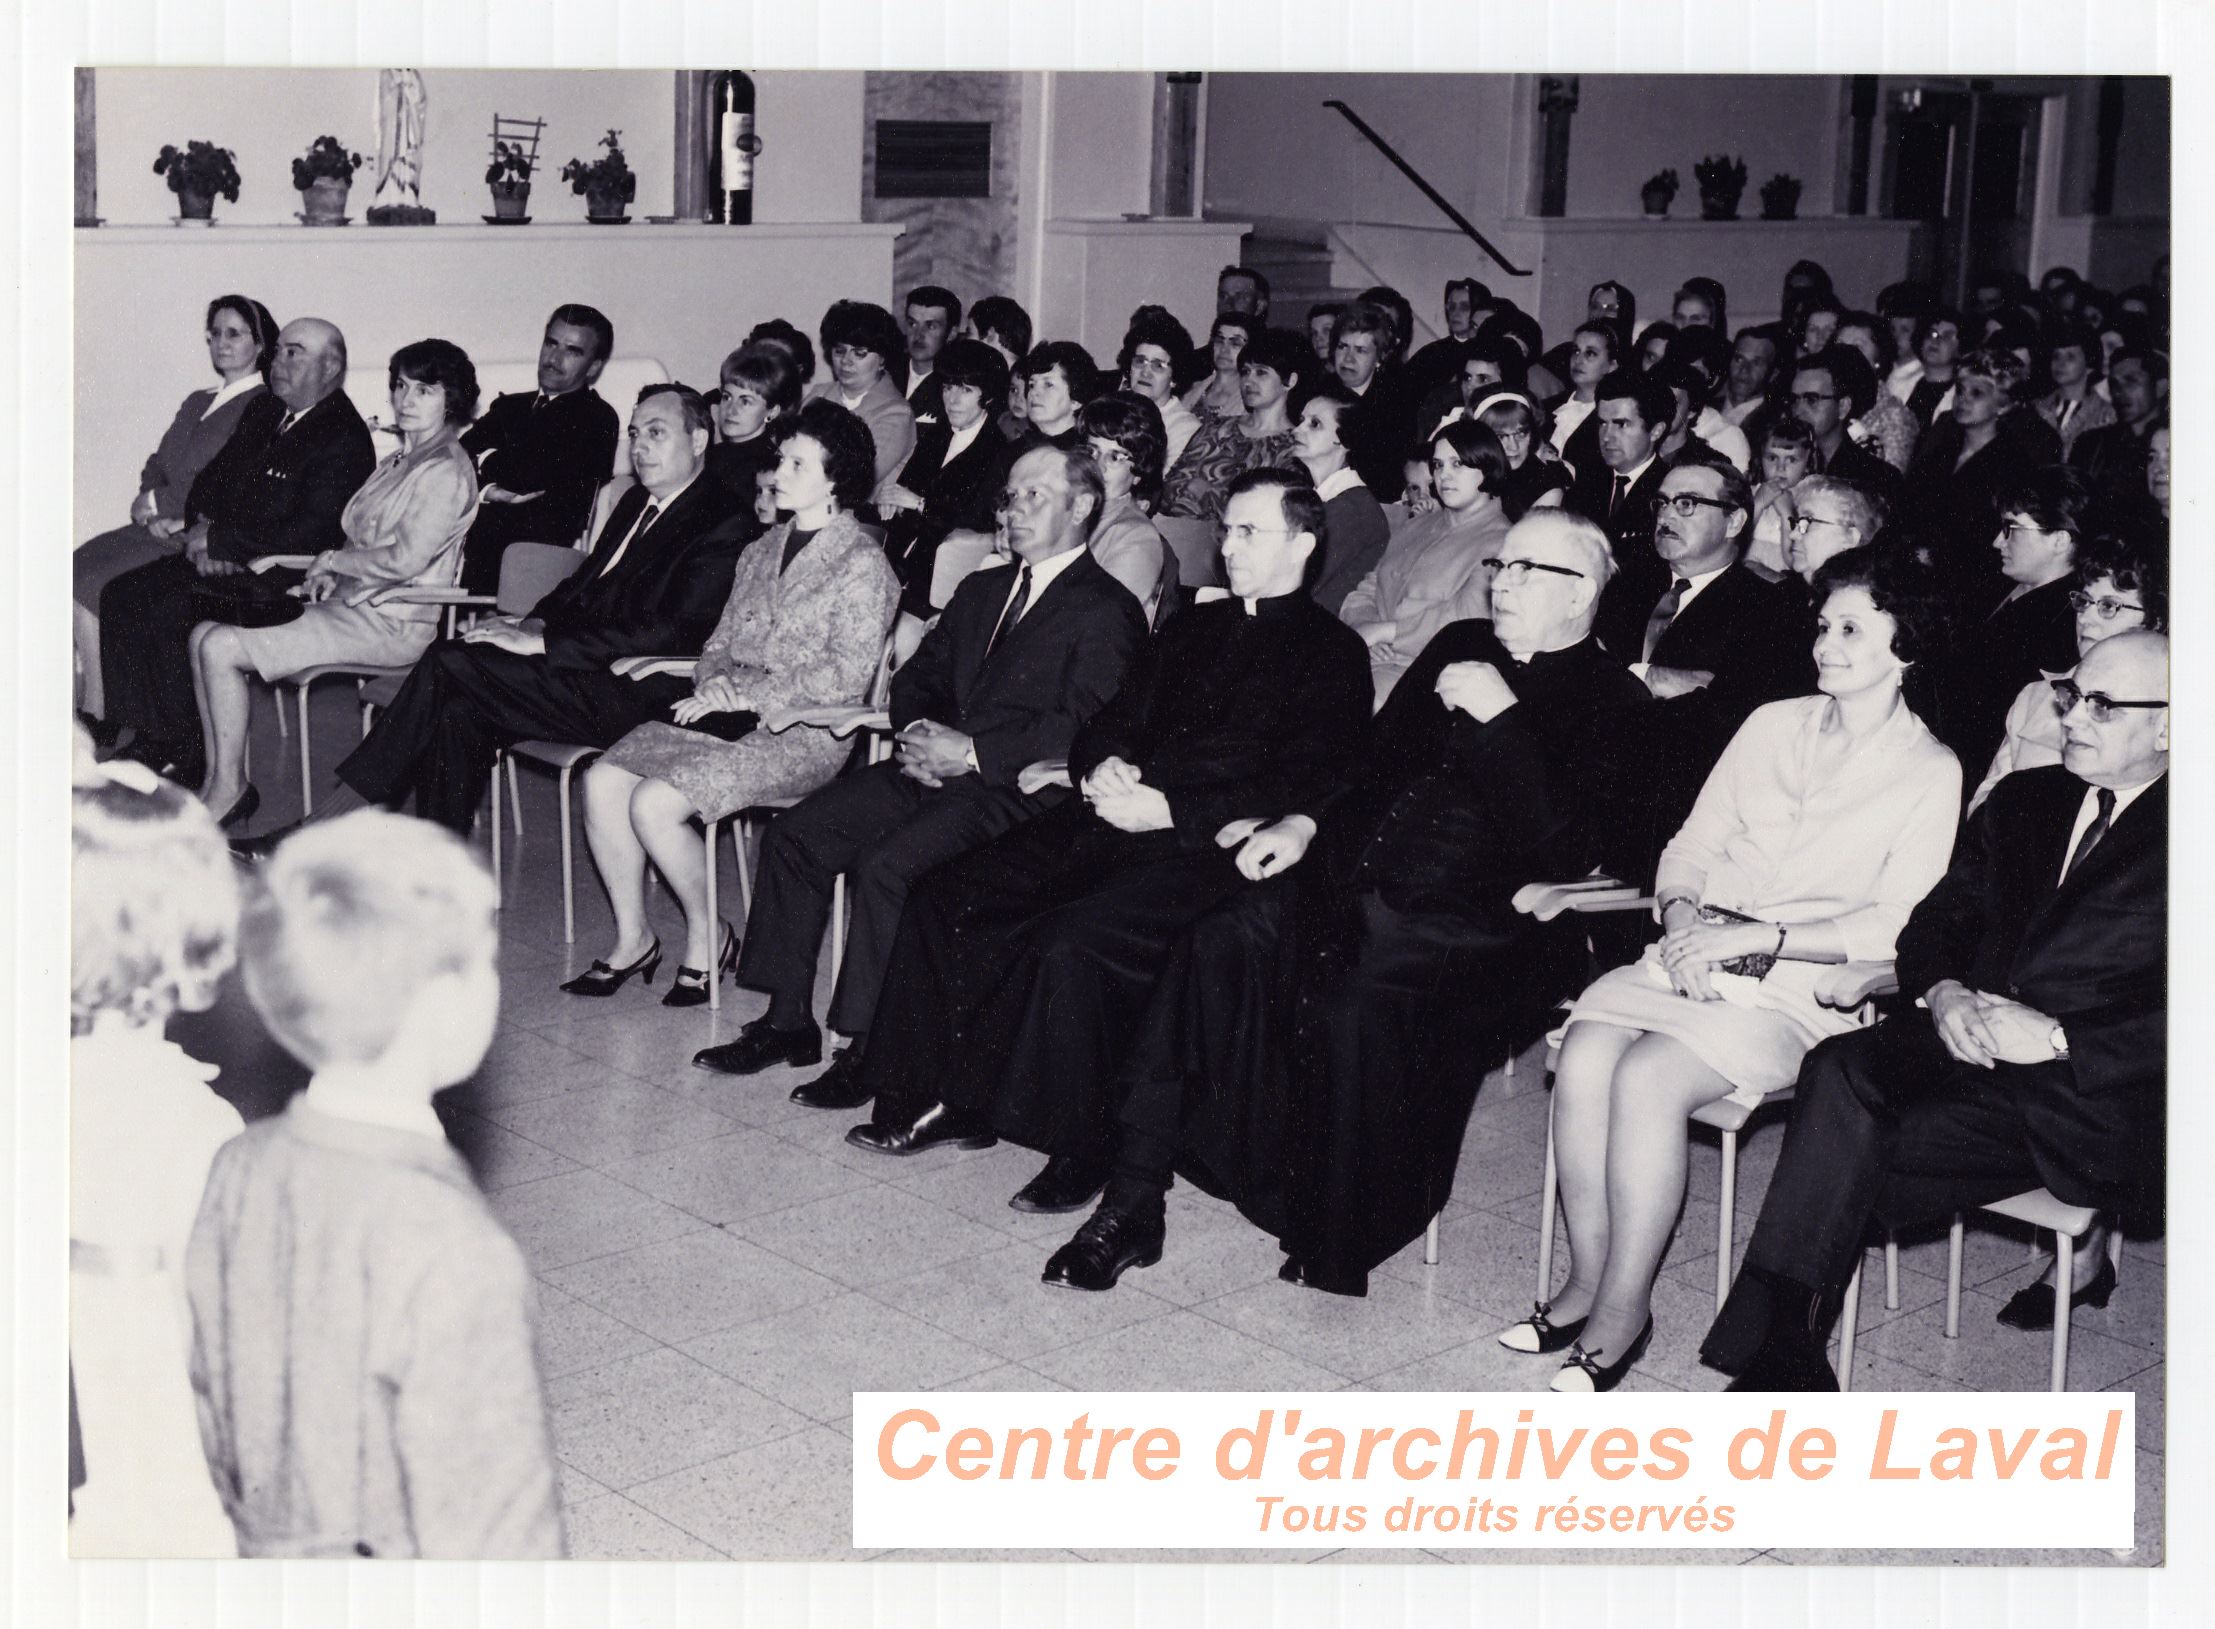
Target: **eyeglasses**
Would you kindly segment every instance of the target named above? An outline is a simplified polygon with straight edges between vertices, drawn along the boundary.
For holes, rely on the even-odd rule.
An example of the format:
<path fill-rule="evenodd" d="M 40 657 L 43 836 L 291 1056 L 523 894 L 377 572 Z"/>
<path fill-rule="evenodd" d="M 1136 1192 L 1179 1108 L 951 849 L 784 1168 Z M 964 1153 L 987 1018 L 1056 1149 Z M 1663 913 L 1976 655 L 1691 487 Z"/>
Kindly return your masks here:
<path fill-rule="evenodd" d="M 1687 492 L 1661 494 L 1659 501 L 1660 505 L 1670 508 L 1681 518 L 1691 519 L 1699 508 L 1705 507 L 1725 511 L 1733 510 L 1739 506 L 1729 502 L 1712 499 Z"/>
<path fill-rule="evenodd" d="M 1481 562 L 1493 575 L 1495 582 L 1511 584 L 1526 581 L 1531 572 L 1542 572 L 1574 578 L 1585 578 L 1587 574 L 1574 569 L 1523 558 L 1506 561 L 1495 558 L 1487 558 Z"/>
<path fill-rule="evenodd" d="M 2089 609 L 2095 610 L 2102 621 L 2114 621 L 2127 612 L 2136 612 L 2143 615 L 2146 609 L 2142 603 L 2122 601 L 2111 597 L 2096 598 L 2080 590 L 2070 592 L 2068 599 L 2074 610 L 2081 614 Z"/>
<path fill-rule="evenodd" d="M 1785 524 L 1793 534 L 1803 534 L 1812 527 L 1818 525 L 1832 526 L 1842 530 L 1851 529 L 1848 524 L 1822 517 L 1805 514 L 1799 514 Z"/>
<path fill-rule="evenodd" d="M 1829 401 L 1835 401 L 1841 399 L 1837 394 L 1810 391 L 1792 392 L 1789 399 L 1794 403 L 1813 406 Z"/>
<path fill-rule="evenodd" d="M 995 502 L 995 512 L 1005 512 L 1018 508 L 1030 508 L 1057 498 L 1061 494 L 1045 489 L 1027 488 L 1020 490 L 1004 490 L 997 495 Z"/>
<path fill-rule="evenodd" d="M 2096 723 L 2109 723 L 2117 711 L 2166 709 L 2170 703 L 2166 700 L 2119 700 L 2098 692 L 2086 692 L 2070 680 L 2054 680 L 2051 684 L 2058 714 L 2065 716 L 2081 704 L 2089 718 Z"/>
<path fill-rule="evenodd" d="M 1242 523 L 1218 526 L 1218 538 L 1225 544 L 1236 542 L 1243 543 L 1259 536 L 1289 536 L 1293 534 L 1289 527 L 1260 527 Z"/>

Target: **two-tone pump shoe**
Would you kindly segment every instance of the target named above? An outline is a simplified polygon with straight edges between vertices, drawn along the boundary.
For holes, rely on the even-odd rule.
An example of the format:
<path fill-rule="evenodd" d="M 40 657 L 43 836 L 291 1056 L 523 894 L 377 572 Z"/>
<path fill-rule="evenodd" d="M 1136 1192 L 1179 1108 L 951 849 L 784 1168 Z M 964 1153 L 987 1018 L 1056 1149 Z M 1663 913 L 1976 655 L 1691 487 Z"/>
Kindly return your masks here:
<path fill-rule="evenodd" d="M 637 977 L 643 986 L 651 986 L 664 952 L 657 937 L 643 955 L 623 968 L 615 968 L 603 960 L 595 959 L 586 972 L 562 984 L 559 989 L 569 994 L 597 998 L 611 997 L 631 978 Z"/>
<path fill-rule="evenodd" d="M 705 1005 L 710 1001 L 712 983 L 725 975 L 735 973 L 740 947 L 735 932 L 728 923 L 723 923 L 721 947 L 711 970 L 698 969 L 681 964 L 673 975 L 672 986 L 662 999 L 664 1007 L 685 1008 Z"/>

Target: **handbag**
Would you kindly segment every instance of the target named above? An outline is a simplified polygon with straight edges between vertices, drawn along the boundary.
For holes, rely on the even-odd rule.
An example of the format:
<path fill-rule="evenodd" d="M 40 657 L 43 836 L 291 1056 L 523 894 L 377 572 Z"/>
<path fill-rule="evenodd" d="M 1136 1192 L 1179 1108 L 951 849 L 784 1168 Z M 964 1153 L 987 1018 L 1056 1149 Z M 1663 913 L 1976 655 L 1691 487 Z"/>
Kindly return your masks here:
<path fill-rule="evenodd" d="M 1772 952 L 1756 952 L 1728 959 L 1715 964 L 1720 971 L 1757 980 L 1764 979 L 1777 962 L 1777 956 Z M 1754 923 L 1762 919 L 1715 905 L 1701 904 L 1698 908 L 1699 921 L 1713 925 L 1728 925 Z"/>

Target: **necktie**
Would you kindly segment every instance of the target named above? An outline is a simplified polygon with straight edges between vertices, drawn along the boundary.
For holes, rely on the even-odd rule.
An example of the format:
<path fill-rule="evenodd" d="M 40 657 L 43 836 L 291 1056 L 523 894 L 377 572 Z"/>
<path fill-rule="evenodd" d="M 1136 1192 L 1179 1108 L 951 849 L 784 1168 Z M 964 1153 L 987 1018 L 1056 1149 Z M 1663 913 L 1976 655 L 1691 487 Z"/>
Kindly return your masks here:
<path fill-rule="evenodd" d="M 1680 577 L 1673 580 L 1670 588 L 1657 602 L 1646 623 L 1641 660 L 1651 664 L 1656 647 L 1672 623 L 1681 605 L 1683 596 L 1691 586 L 1689 581 Z"/>
<path fill-rule="evenodd" d="M 1612 517 L 1624 498 L 1628 484 L 1628 477 L 1619 473 L 1613 476 L 1609 506 L 1609 515 Z"/>
<path fill-rule="evenodd" d="M 2064 883 L 2079 867 L 2108 831 L 2114 810 L 2116 795 L 2112 789 L 2102 788 L 2096 791 L 2097 812 L 2092 822 L 2088 825 L 2074 848 L 2063 876 Z"/>
<path fill-rule="evenodd" d="M 1026 609 L 1032 585 L 1031 567 L 1026 563 L 1020 568 L 1014 593 L 993 633 L 985 655 L 989 659 L 1008 633 L 1016 624 Z"/>
<path fill-rule="evenodd" d="M 614 573 L 631 544 L 644 535 L 658 517 L 660 510 L 659 502 L 649 502 L 645 507 L 637 523 L 625 537 L 600 574 L 603 579 Z"/>
<path fill-rule="evenodd" d="M 278 433 L 280 436 L 288 432 L 299 420 L 304 414 L 300 412 L 288 412 L 281 422 Z"/>

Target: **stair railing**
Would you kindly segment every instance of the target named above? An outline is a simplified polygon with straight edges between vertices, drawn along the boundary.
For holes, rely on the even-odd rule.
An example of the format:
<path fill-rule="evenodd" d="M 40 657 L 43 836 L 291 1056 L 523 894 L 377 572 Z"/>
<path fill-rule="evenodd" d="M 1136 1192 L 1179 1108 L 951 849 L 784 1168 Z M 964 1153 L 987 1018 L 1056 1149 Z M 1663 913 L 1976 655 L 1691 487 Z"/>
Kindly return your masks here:
<path fill-rule="evenodd" d="M 1321 105 L 1336 111 L 1389 161 L 1439 210 L 1466 236 L 1479 246 L 1503 271 L 1518 277 L 1532 276 L 1531 270 L 1514 266 L 1477 228 L 1370 125 L 1341 100 L 1329 99 Z"/>

